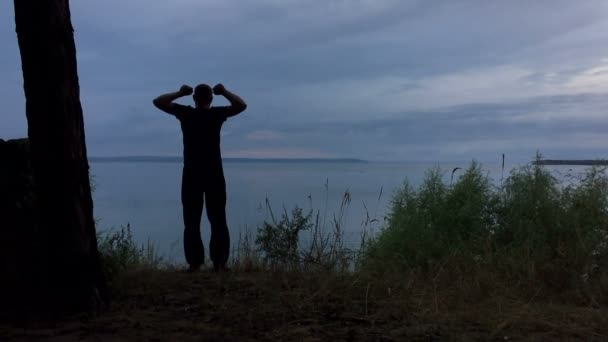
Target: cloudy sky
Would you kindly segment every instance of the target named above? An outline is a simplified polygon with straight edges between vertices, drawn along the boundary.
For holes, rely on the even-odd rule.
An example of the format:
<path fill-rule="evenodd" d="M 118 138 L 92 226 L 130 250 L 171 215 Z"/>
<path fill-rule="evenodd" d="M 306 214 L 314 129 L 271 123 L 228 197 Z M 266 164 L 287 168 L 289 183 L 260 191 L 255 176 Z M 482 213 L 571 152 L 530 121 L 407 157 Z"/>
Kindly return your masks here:
<path fill-rule="evenodd" d="M 89 155 L 180 155 L 181 134 L 177 120 L 154 109 L 150 100 L 161 93 L 177 90 L 181 84 L 222 83 L 248 101 L 248 111 L 224 124 L 222 145 L 225 157 L 350 157 L 377 160 L 497 160 L 503 152 L 512 159 L 530 160 L 538 149 L 549 158 L 608 158 L 608 1 L 537 0 L 486 1 L 370 0 L 238 0 L 212 1 L 192 0 L 71 0 L 78 55 L 80 81 Z M 0 98 L 3 104 L 0 119 L 0 137 L 5 139 L 27 135 L 19 54 L 14 28 L 12 1 L 0 1 Z"/>

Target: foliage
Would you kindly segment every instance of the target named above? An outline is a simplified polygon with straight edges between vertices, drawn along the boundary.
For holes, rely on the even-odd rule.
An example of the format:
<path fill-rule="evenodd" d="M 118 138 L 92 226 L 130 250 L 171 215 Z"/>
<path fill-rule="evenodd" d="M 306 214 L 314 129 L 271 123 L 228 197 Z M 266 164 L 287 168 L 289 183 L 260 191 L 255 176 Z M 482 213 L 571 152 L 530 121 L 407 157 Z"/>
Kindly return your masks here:
<path fill-rule="evenodd" d="M 138 246 L 135 242 L 132 235 L 130 224 L 125 226 L 121 226 L 120 230 L 105 232 L 101 232 L 97 234 L 98 247 L 103 271 L 106 278 L 111 282 L 123 273 L 129 270 L 145 268 L 158 268 L 162 261 L 155 246 L 149 240 L 146 245 Z"/>
<path fill-rule="evenodd" d="M 305 215 L 300 207 L 296 207 L 292 210 L 291 217 L 285 211 L 278 222 L 271 222 L 265 221 L 262 226 L 258 230 L 255 242 L 258 247 L 263 253 L 263 259 L 273 265 L 280 263 L 297 263 L 300 259 L 298 248 L 299 232 L 310 230 L 313 225 L 311 222 L 312 210 Z"/>
<path fill-rule="evenodd" d="M 276 220 L 268 200 L 266 202 L 267 208 L 270 214 L 270 220 L 266 220 L 258 229 L 255 244 L 265 266 L 275 269 L 302 269 L 318 268 L 324 270 L 342 271 L 350 268 L 355 260 L 356 252 L 344 245 L 343 234 L 343 227 L 346 216 L 346 212 L 351 200 L 349 192 L 345 192 L 338 213 L 334 215 L 332 220 L 328 221 L 326 216 L 321 216 L 321 210 L 310 209 L 306 214 L 303 209 L 296 206 L 289 215 L 285 209 L 279 221 Z M 243 253 L 251 255 L 246 249 Z M 304 236 L 306 231 L 309 236 Z M 249 239 L 245 239 L 246 244 Z"/>
<path fill-rule="evenodd" d="M 416 190 L 407 181 L 394 195 L 388 224 L 373 241 L 366 246 L 362 267 L 375 270 L 428 271 L 436 271 L 449 265 L 461 273 L 480 273 L 483 269 L 511 280 L 537 281 L 546 286 L 572 288 L 599 274 L 608 256 L 608 177 L 602 168 L 590 168 L 581 179 L 565 184 L 556 179 L 551 173 L 537 163 L 514 169 L 501 187 L 494 187 L 477 162 L 473 162 L 452 187 L 443 181 L 443 173 L 437 168 L 427 172 L 424 181 Z"/>

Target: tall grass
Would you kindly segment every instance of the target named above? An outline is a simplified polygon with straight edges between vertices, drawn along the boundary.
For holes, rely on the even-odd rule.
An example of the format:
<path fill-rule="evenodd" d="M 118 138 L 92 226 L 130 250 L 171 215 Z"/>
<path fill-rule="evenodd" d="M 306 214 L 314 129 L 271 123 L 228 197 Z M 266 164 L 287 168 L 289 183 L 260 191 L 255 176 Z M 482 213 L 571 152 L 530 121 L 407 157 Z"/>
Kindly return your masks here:
<path fill-rule="evenodd" d="M 111 282 L 115 281 L 119 276 L 127 271 L 145 269 L 153 269 L 158 268 L 162 265 L 163 259 L 160 255 L 156 246 L 149 240 L 145 244 L 139 245 L 134 241 L 131 230 L 130 223 L 120 229 L 97 233 L 98 248 L 103 271 L 106 278 Z"/>
<path fill-rule="evenodd" d="M 348 244 L 345 240 L 345 227 L 348 214 L 348 210 L 352 200 L 350 192 L 344 191 L 338 210 L 330 215 L 329 210 L 328 195 L 325 199 L 325 206 L 321 209 L 313 209 L 311 200 L 311 208 L 307 210 L 297 206 L 289 212 L 284 208 L 280 216 L 276 216 L 268 199 L 266 199 L 266 205 L 267 219 L 255 230 L 255 238 L 249 230 L 240 235 L 232 256 L 233 266 L 242 269 L 258 269 L 312 271 L 316 270 L 342 272 L 353 269 L 356 262 L 360 255 L 356 244 Z M 361 246 L 368 242 L 369 228 L 380 220 L 375 218 L 375 212 L 371 216 L 364 203 L 366 214 L 358 230 L 361 231 Z M 326 196 L 329 190 L 326 184 Z M 380 201 L 381 191 L 378 201 Z"/>
<path fill-rule="evenodd" d="M 266 205 L 269 216 L 256 231 L 255 241 L 249 233 L 240 238 L 237 257 L 235 261 L 248 260 L 250 266 L 254 259 L 258 267 L 276 270 L 311 270 L 312 268 L 324 270 L 341 271 L 348 269 L 354 258 L 355 252 L 344 244 L 344 227 L 345 213 L 350 203 L 350 193 L 344 192 L 339 211 L 329 222 L 325 215 L 321 215 L 321 210 L 310 209 L 306 211 L 296 205 L 289 214 L 285 208 L 279 219 L 275 215 L 267 198 Z"/>
<path fill-rule="evenodd" d="M 387 226 L 366 246 L 361 268 L 375 272 L 393 272 L 425 274 L 435 276 L 441 271 L 451 277 L 484 276 L 495 282 L 502 282 L 508 286 L 525 286 L 531 284 L 554 289 L 580 289 L 588 287 L 591 280 L 596 280 L 593 284 L 604 288 L 608 253 L 608 177 L 602 168 L 591 167 L 578 182 L 563 184 L 541 165 L 527 165 L 513 170 L 500 186 L 494 185 L 477 162 L 473 162 L 452 186 L 443 182 L 443 172 L 436 168 L 427 172 L 422 184 L 416 189 L 407 182 L 395 193 Z"/>

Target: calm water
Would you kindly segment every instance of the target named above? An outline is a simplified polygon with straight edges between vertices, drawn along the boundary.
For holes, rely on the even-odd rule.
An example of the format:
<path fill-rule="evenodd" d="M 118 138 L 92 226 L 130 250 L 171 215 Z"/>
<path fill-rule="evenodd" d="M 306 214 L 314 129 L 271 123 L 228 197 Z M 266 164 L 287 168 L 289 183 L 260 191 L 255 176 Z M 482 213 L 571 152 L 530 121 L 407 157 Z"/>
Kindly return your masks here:
<path fill-rule="evenodd" d="M 346 191 L 350 194 L 351 201 L 345 212 L 345 238 L 356 244 L 368 216 L 379 220 L 367 226 L 376 231 L 380 226 L 386 213 L 393 193 L 403 182 L 406 177 L 412 184 L 420 184 L 426 170 L 435 165 L 419 163 L 275 163 L 228 162 L 224 165 L 228 192 L 227 213 L 229 227 L 233 243 L 244 230 L 254 231 L 267 217 L 266 198 L 277 218 L 285 207 L 289 212 L 295 205 L 308 209 L 321 210 L 328 221 L 339 214 L 340 204 Z M 182 223 L 180 195 L 182 165 L 177 163 L 91 163 L 91 169 L 95 189 L 93 193 L 98 229 L 107 230 L 130 224 L 135 239 L 142 243 L 149 240 L 156 244 L 167 259 L 177 262 L 183 262 L 182 239 Z M 501 176 L 501 167 L 484 165 L 484 169 L 497 181 Z M 202 222 L 203 241 L 208 245 L 209 225 L 205 215 Z M 446 172 L 446 180 L 449 181 L 450 172 L 455 166 L 466 167 L 467 163 L 441 165 Z M 558 167 L 565 174 L 570 167 Z"/>

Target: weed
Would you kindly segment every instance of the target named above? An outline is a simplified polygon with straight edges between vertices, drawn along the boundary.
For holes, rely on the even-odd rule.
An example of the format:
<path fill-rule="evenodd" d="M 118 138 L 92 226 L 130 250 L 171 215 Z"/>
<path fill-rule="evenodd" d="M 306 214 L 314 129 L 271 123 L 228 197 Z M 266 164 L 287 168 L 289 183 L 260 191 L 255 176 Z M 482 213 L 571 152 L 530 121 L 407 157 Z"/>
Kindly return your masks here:
<path fill-rule="evenodd" d="M 123 273 L 129 270 L 145 268 L 152 269 L 161 266 L 162 260 L 155 245 L 149 241 L 144 245 L 138 246 L 135 242 L 132 235 L 130 223 L 117 230 L 106 232 L 100 232 L 97 234 L 98 248 L 102 265 L 103 271 L 107 279 L 111 282 L 117 278 Z"/>

